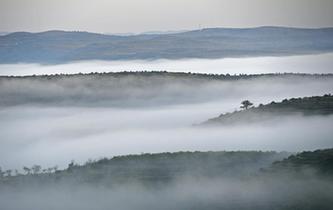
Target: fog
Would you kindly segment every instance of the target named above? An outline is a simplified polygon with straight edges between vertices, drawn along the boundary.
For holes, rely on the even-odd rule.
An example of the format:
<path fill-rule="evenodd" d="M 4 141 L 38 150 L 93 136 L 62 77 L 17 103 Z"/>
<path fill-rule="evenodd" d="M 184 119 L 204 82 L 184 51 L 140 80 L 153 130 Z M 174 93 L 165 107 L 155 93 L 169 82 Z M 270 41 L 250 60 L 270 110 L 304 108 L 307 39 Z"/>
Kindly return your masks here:
<path fill-rule="evenodd" d="M 222 113 L 237 110 L 242 100 L 249 99 L 256 104 L 280 101 L 285 98 L 321 95 L 333 92 L 333 78 L 329 76 L 269 76 L 231 81 L 181 78 L 174 76 L 124 76 L 116 79 L 112 76 L 103 78 L 88 76 L 48 80 L 32 78 L 3 79 L 0 83 L 0 142 L 0 165 L 4 168 L 18 168 L 39 164 L 45 167 L 56 165 L 65 168 L 71 159 L 81 164 L 90 158 L 110 157 L 114 155 L 182 151 L 233 150 L 257 150 L 298 151 L 332 147 L 332 132 L 333 117 L 293 117 L 256 124 L 209 128 L 192 126 Z"/>
<path fill-rule="evenodd" d="M 160 71 L 183 72 L 209 73 L 226 74 L 248 74 L 271 73 L 283 72 L 306 73 L 333 73 L 332 67 L 333 65 L 333 53 L 329 53 L 325 54 L 292 56 L 282 57 L 266 57 L 244 58 L 207 59 L 171 60 L 160 60 L 144 61 L 140 60 L 134 61 L 86 61 L 74 63 L 57 65 L 22 64 L 0 64 L 0 75 L 20 75 L 45 74 L 68 73 L 73 73 L 108 72 L 131 71 Z"/>
<path fill-rule="evenodd" d="M 260 209 L 293 209 L 296 207 L 303 209 L 329 209 L 332 204 L 332 199 L 333 187 L 332 182 L 314 177 L 303 179 L 281 176 L 276 176 L 272 175 L 271 177 L 259 177 L 247 179 L 240 179 L 227 177 L 221 178 L 212 178 L 208 179 L 203 177 L 197 178 L 190 176 L 180 177 L 162 188 L 148 188 L 143 186 L 138 183 L 125 184 L 111 189 L 102 187 L 86 186 L 74 186 L 68 183 L 63 185 L 62 184 L 42 186 L 38 186 L 27 188 L 0 190 L 0 200 L 2 209 L 7 210 L 11 209 L 20 210 L 57 209 L 72 210 L 93 209 L 104 210 L 112 208 L 113 209 L 125 210 L 134 209 L 140 210 L 151 209 Z"/>
<path fill-rule="evenodd" d="M 242 100 L 248 99 L 256 105 L 273 101 L 280 101 L 286 98 L 322 95 L 333 92 L 333 75 L 301 75 L 289 74 L 231 78 L 208 77 L 189 74 L 143 73 L 130 74 L 98 74 L 50 77 L 0 77 L 0 166 L 4 169 L 17 169 L 22 173 L 22 167 L 38 164 L 45 168 L 57 166 L 61 169 L 67 168 L 69 162 L 74 159 L 76 163 L 83 164 L 88 160 L 119 155 L 184 151 L 220 151 L 251 150 L 300 152 L 306 150 L 333 148 L 333 116 L 304 116 L 300 115 L 277 117 L 257 123 L 207 127 L 196 125 L 223 113 L 238 110 Z M 93 209 L 101 210 L 112 209 L 126 210 L 131 209 L 222 209 L 280 209 L 281 205 L 291 209 L 295 206 L 313 209 L 328 209 L 332 204 L 333 185 L 331 180 L 327 180 L 312 174 L 311 168 L 305 170 L 311 171 L 309 176 L 300 178 L 285 174 L 262 174 L 259 169 L 268 167 L 277 157 L 282 158 L 279 154 L 273 159 L 267 158 L 264 164 L 260 161 L 242 166 L 235 164 L 236 170 L 228 168 L 229 174 L 216 177 L 201 176 L 193 171 L 176 176 L 173 180 L 163 185 L 147 186 L 138 180 L 119 183 L 115 186 L 109 187 L 101 180 L 101 185 L 94 183 L 78 183 L 70 179 L 66 180 L 66 171 L 63 175 L 64 179 L 55 179 L 54 183 L 50 174 L 29 175 L 13 177 L 13 183 L 5 177 L 0 189 L 0 209 L 9 210 L 68 209 L 72 210 Z M 115 71 L 128 70 L 151 70 L 186 71 L 219 73 L 243 73 L 294 72 L 331 73 L 333 54 L 272 58 L 256 58 L 209 60 L 195 60 L 163 61 L 99 62 L 69 64 L 54 66 L 43 66 L 32 64 L 0 65 L 0 73 L 12 75 Z M 72 175 L 78 180 L 85 175 L 84 173 Z M 203 168 L 200 164 L 192 163 L 192 168 Z M 250 175 L 246 173 L 248 168 L 252 169 Z M 106 181 L 116 182 L 112 178 Z M 142 168 L 149 170 L 143 164 Z"/>

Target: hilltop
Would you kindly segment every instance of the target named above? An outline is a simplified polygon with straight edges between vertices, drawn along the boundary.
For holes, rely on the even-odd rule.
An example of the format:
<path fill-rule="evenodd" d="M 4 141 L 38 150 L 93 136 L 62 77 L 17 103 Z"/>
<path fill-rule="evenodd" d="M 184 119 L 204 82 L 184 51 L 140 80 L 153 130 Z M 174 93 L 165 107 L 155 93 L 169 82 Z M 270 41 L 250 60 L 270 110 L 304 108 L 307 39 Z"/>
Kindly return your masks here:
<path fill-rule="evenodd" d="M 305 116 L 328 115 L 333 114 L 333 95 L 327 94 L 323 96 L 317 96 L 300 98 L 296 98 L 286 99 L 281 102 L 272 102 L 266 105 L 260 104 L 259 106 L 246 109 L 229 113 L 222 114 L 215 118 L 210 119 L 201 125 L 216 125 L 221 124 L 225 125 L 239 123 L 245 123 L 262 122 L 271 119 L 275 119 L 283 117 L 294 116 Z"/>

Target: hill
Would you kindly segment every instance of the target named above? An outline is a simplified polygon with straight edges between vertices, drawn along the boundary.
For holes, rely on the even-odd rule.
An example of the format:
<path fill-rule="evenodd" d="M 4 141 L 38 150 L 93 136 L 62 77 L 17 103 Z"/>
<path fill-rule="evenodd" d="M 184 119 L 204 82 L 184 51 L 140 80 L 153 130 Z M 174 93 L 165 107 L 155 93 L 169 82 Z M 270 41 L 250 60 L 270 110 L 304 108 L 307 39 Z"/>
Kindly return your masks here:
<path fill-rule="evenodd" d="M 166 184 L 182 177 L 204 178 L 214 179 L 223 177 L 228 178 L 232 177 L 239 179 L 256 176 L 272 176 L 284 174 L 296 174 L 301 178 L 310 169 L 318 175 L 328 178 L 333 174 L 333 149 L 321 149 L 323 150 L 307 151 L 294 154 L 286 152 L 239 151 L 193 152 L 186 152 L 164 153 L 117 156 L 110 158 L 104 158 L 94 161 L 90 160 L 82 165 L 77 164 L 73 161 L 69 164 L 67 168 L 59 171 L 56 167 L 43 170 L 42 168 L 36 169 L 38 165 L 33 166 L 28 170 L 25 169 L 25 174 L 8 175 L 8 171 L 2 171 L 0 179 L 0 184 L 8 186 L 20 184 L 25 185 L 29 185 L 36 182 L 40 184 L 47 185 L 55 183 L 69 183 L 100 185 L 111 187 L 123 184 L 135 182 L 150 185 Z"/>
<path fill-rule="evenodd" d="M 289 173 L 292 172 L 299 172 L 304 171 L 310 169 L 315 170 L 315 172 L 321 174 L 321 175 L 332 176 L 333 174 L 333 149 L 326 149 L 322 150 L 318 150 L 311 152 L 308 151 L 299 153 L 295 155 L 292 155 L 280 161 L 277 161 L 273 163 L 270 169 L 271 171 L 278 172 L 284 171 Z"/>
<path fill-rule="evenodd" d="M 270 119 L 278 119 L 282 117 L 295 116 L 307 116 L 324 115 L 328 115 L 333 114 L 333 96 L 329 94 L 322 96 L 317 96 L 300 98 L 296 98 L 286 99 L 278 103 L 273 101 L 269 104 L 263 105 L 261 104 L 257 107 L 253 107 L 239 111 L 223 114 L 215 118 L 210 119 L 201 125 L 216 125 L 221 124 L 225 125 L 239 123 L 244 123 L 263 122 Z"/>
<path fill-rule="evenodd" d="M 56 209 L 92 209 L 105 210 L 115 206 L 119 209 L 223 209 L 235 209 L 248 210 L 252 209 L 265 210 L 274 209 L 278 210 L 304 209 L 309 210 L 316 209 L 329 210 L 332 205 L 332 195 L 333 185 L 332 181 L 333 149 L 328 149 L 311 152 L 304 152 L 291 156 L 287 153 L 248 151 L 250 152 L 184 152 L 119 156 L 109 159 L 105 158 L 97 161 L 90 161 L 83 165 L 78 165 L 73 162 L 69 164 L 67 169 L 48 172 L 35 171 L 26 175 L 5 176 L 0 179 L 0 199 L 3 209 L 46 209 L 50 206 L 56 206 Z M 307 169 L 321 169 L 309 176 L 304 170 L 293 170 L 307 165 Z M 31 169 L 37 169 L 36 165 Z"/>
<path fill-rule="evenodd" d="M 166 153 L 116 156 L 110 159 L 105 158 L 95 161 L 89 161 L 83 165 L 79 165 L 73 162 L 69 164 L 67 169 L 54 171 L 51 173 L 45 172 L 41 169 L 34 172 L 34 167 L 31 167 L 31 171 L 26 175 L 19 175 L 10 177 L 5 176 L 2 181 L 7 184 L 20 183 L 30 184 L 35 181 L 48 184 L 55 182 L 77 182 L 83 184 L 101 184 L 105 186 L 111 186 L 134 181 L 150 184 L 165 183 L 172 181 L 183 176 L 206 177 L 214 178 L 223 176 L 228 177 L 232 176 L 237 177 L 247 176 L 257 173 L 260 168 L 269 167 L 272 162 L 280 160 L 288 156 L 290 154 L 285 152 L 280 153 L 274 152 L 246 151 L 228 152 L 186 152 Z"/>
<path fill-rule="evenodd" d="M 252 56 L 275 56 L 332 52 L 333 50 L 333 28 L 309 29 L 277 27 L 260 27 L 258 28 L 246 28 L 242 29 L 232 28 L 213 28 L 170 34 L 145 34 L 126 36 L 120 36 L 80 32 L 52 31 L 37 33 L 18 32 L 0 36 L 0 63 L 38 63 L 47 64 L 62 63 L 83 60 L 118 60 L 141 59 L 173 59 L 196 58 L 218 58 Z"/>
<path fill-rule="evenodd" d="M 280 88 L 281 84 L 287 87 L 294 87 L 294 84 L 306 84 L 310 87 L 319 83 L 326 84 L 332 83 L 333 79 L 333 74 L 314 75 L 306 74 L 273 74 L 251 75 L 225 75 L 209 74 L 157 72 L 119 72 L 117 73 L 100 73 L 65 75 L 47 75 L 18 77 L 8 76 L 0 76 L 0 107 L 29 104 L 42 105 L 52 105 L 63 106 L 67 105 L 84 106 L 134 106 L 138 107 L 143 106 L 195 103 L 220 99 L 225 99 L 228 97 L 231 87 L 235 94 L 245 93 L 244 90 L 259 87 L 267 88 L 267 81 L 271 82 L 270 87 Z"/>

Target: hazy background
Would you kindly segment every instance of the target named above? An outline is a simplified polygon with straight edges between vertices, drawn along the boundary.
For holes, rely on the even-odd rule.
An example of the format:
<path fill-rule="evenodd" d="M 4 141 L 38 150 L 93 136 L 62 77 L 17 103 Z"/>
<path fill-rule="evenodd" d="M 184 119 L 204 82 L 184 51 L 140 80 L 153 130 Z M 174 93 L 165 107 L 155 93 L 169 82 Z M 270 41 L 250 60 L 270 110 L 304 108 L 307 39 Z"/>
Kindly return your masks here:
<path fill-rule="evenodd" d="M 5 31 L 9 32 L 18 31 L 41 31 L 58 29 L 61 30 L 75 30 L 105 33 L 119 33 L 138 32 L 162 30 L 162 31 L 214 27 L 249 27 L 266 25 L 304 27 L 333 27 L 333 1 L 329 0 L 238 0 L 231 1 L 227 0 L 137 0 L 124 0 L 120 1 L 114 0 L 97 0 L 93 1 L 87 0 L 0 0 L 0 31 Z"/>

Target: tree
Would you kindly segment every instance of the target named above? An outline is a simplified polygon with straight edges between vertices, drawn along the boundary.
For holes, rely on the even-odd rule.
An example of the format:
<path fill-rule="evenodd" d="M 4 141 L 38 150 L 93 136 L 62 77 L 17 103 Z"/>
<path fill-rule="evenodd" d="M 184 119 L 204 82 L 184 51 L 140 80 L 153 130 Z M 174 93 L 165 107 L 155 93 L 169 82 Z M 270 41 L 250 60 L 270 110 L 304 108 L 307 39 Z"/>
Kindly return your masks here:
<path fill-rule="evenodd" d="M 249 108 L 254 104 L 252 103 L 248 100 L 245 100 L 241 102 L 242 106 L 239 107 L 246 110 Z"/>
<path fill-rule="evenodd" d="M 21 175 L 17 169 L 15 169 L 14 172 L 15 172 L 15 176 L 17 176 Z"/>
<path fill-rule="evenodd" d="M 31 172 L 31 169 L 27 167 L 24 166 L 23 169 L 26 173 L 28 176 Z"/>
<path fill-rule="evenodd" d="M 11 177 L 12 175 L 12 171 L 13 170 L 9 169 L 7 170 L 6 171 L 7 177 Z"/>
<path fill-rule="evenodd" d="M 4 177 L 5 173 L 4 170 L 3 172 L 1 166 L 0 169 L 0 179 Z"/>
<path fill-rule="evenodd" d="M 33 167 L 32 165 L 32 170 L 34 174 L 38 174 L 40 172 L 41 168 L 41 166 L 39 165 L 34 165 Z"/>
<path fill-rule="evenodd" d="M 51 168 L 47 168 L 47 173 L 51 174 L 53 171 L 53 167 L 49 167 Z"/>

